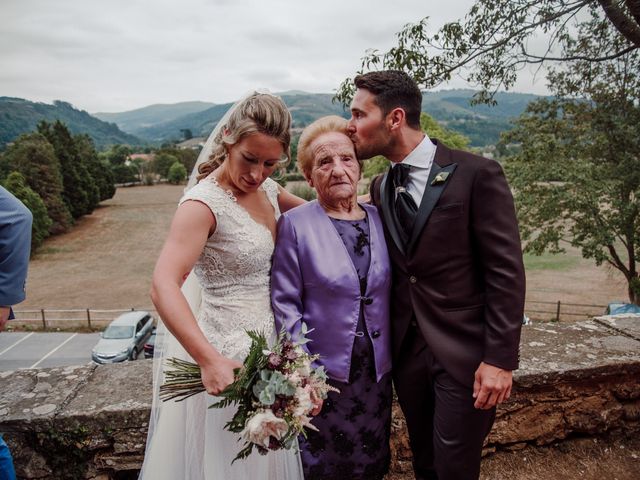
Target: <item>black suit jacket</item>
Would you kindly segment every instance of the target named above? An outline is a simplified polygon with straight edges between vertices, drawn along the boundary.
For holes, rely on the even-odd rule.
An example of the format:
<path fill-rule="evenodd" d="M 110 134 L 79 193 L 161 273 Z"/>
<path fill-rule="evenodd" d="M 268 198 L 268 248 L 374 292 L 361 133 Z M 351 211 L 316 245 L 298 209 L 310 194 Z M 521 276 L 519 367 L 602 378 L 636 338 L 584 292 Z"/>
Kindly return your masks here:
<path fill-rule="evenodd" d="M 371 200 L 379 209 L 384 223 L 386 239 L 393 266 L 392 321 L 392 342 L 394 358 L 397 358 L 411 320 L 414 316 L 429 347 L 447 372 L 464 385 L 473 385 L 474 373 L 481 361 L 511 371 L 517 368 L 520 333 L 524 309 L 525 279 L 520 240 L 512 196 L 501 168 L 497 162 L 463 151 L 452 150 L 434 140 L 437 148 L 428 183 L 420 205 L 411 237 L 407 245 L 403 245 L 397 232 L 397 226 L 390 202 L 394 194 L 389 173 L 375 178 L 371 186 Z M 449 172 L 445 181 L 434 180 L 442 172 Z"/>

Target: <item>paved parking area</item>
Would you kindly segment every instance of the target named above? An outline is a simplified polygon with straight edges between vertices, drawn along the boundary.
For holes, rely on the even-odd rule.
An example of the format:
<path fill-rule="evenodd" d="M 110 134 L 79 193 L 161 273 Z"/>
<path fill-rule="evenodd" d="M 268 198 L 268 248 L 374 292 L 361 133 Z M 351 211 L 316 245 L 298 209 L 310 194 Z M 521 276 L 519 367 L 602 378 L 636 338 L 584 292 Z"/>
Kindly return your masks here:
<path fill-rule="evenodd" d="M 42 368 L 85 364 L 91 361 L 91 350 L 99 340 L 99 333 L 80 333 L 58 332 L 44 333 L 30 332 L 1 332 L 0 337 L 0 371 L 28 368 Z"/>

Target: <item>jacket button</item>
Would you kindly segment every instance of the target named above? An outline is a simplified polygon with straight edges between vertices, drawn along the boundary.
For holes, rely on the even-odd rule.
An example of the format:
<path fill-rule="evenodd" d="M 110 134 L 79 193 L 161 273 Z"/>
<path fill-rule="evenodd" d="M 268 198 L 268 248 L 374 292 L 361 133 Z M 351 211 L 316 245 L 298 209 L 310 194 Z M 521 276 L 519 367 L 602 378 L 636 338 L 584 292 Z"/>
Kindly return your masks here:
<path fill-rule="evenodd" d="M 374 339 L 380 337 L 380 331 L 376 330 L 371 333 L 371 337 Z"/>
<path fill-rule="evenodd" d="M 414 276 L 410 276 L 409 279 L 410 283 L 415 284 L 417 282 L 417 278 Z"/>
<path fill-rule="evenodd" d="M 363 297 L 363 303 L 366 305 L 371 305 L 373 303 L 373 299 L 369 297 Z"/>

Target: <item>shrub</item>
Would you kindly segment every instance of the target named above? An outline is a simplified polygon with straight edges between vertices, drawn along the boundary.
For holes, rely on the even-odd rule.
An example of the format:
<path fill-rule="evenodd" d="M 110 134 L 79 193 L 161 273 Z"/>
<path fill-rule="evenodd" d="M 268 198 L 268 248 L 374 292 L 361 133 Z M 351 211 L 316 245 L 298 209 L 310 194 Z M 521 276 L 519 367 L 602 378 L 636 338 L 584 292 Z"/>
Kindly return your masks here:
<path fill-rule="evenodd" d="M 9 191 L 25 205 L 31 212 L 33 216 L 32 231 L 31 252 L 35 251 L 49 234 L 49 229 L 53 223 L 47 213 L 47 209 L 44 202 L 40 196 L 26 184 L 24 177 L 19 172 L 15 172 L 10 173 L 5 182 L 5 188 Z"/>
<path fill-rule="evenodd" d="M 167 175 L 167 179 L 170 183 L 174 184 L 178 184 L 182 183 L 186 179 L 187 175 L 186 169 L 184 165 L 178 161 L 175 161 L 170 167 Z"/>
<path fill-rule="evenodd" d="M 305 183 L 300 183 L 292 185 L 289 190 L 292 194 L 304 199 L 308 201 L 316 199 L 316 191 Z"/>

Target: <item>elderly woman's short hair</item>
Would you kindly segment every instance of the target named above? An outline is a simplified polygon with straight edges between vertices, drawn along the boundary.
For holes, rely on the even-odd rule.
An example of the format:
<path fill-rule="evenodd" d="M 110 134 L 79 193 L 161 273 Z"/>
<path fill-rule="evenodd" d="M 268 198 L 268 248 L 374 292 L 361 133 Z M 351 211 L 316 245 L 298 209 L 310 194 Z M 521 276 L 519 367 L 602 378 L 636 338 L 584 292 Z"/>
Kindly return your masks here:
<path fill-rule="evenodd" d="M 313 154 L 310 147 L 314 140 L 323 134 L 331 132 L 336 132 L 348 135 L 347 127 L 348 123 L 346 119 L 335 115 L 321 117 L 309 125 L 303 130 L 298 143 L 297 158 L 297 164 L 299 169 L 307 179 L 309 178 L 314 164 Z M 361 167 L 363 165 L 359 162 Z"/>

